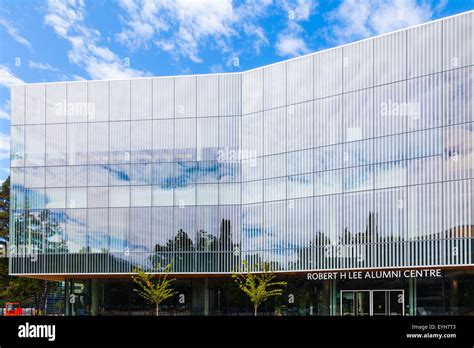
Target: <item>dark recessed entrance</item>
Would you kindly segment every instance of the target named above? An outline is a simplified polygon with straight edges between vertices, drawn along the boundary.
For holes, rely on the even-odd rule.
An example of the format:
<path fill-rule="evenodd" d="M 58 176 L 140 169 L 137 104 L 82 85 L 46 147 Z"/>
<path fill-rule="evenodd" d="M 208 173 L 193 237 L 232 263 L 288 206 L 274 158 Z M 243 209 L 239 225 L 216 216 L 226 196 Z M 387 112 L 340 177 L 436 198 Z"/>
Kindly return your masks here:
<path fill-rule="evenodd" d="M 404 296 L 404 290 L 394 290 L 340 290 L 340 306 L 341 310 L 340 314 L 343 316 L 375 316 L 379 315 L 388 316 L 405 315 Z"/>

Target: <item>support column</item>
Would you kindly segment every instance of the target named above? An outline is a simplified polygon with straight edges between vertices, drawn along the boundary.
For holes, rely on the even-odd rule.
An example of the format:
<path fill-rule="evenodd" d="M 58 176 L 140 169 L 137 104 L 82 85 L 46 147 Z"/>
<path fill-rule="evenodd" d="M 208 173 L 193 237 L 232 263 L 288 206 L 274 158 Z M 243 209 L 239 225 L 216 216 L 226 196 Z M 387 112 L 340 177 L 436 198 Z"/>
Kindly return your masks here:
<path fill-rule="evenodd" d="M 203 314 L 206 316 L 210 315 L 209 314 L 209 278 L 205 278 L 204 281 L 204 287 L 203 291 L 204 301 L 204 309 Z"/>
<path fill-rule="evenodd" d="M 91 279 L 91 315 L 96 316 L 98 313 L 100 297 L 99 287 L 99 283 L 97 279 Z"/>
<path fill-rule="evenodd" d="M 66 279 L 65 282 L 65 300 L 64 298 L 65 304 L 65 315 L 68 316 L 72 315 L 70 307 L 71 307 L 71 305 L 69 301 L 70 297 L 70 291 L 71 283 L 69 279 Z"/>
<path fill-rule="evenodd" d="M 204 283 L 202 279 L 196 278 L 197 279 L 192 279 L 192 291 L 191 289 L 192 297 L 192 315 L 203 315 L 204 313 L 204 301 L 203 297 L 204 289 Z"/>
<path fill-rule="evenodd" d="M 409 281 L 409 291 L 408 289 L 409 295 L 409 315 L 411 316 L 415 316 L 417 311 L 416 308 L 417 305 L 416 300 L 416 278 L 410 278 Z"/>
<path fill-rule="evenodd" d="M 330 306 L 330 315 L 332 316 L 336 316 L 338 315 L 337 310 L 337 286 L 335 278 L 334 280 L 328 280 L 330 283 L 329 287 L 330 295 L 330 302 L 329 300 Z"/>
<path fill-rule="evenodd" d="M 451 283 L 451 285 L 449 293 L 449 302 L 447 307 L 445 311 L 449 313 L 449 315 L 459 315 L 458 312 L 458 280 L 456 279 L 452 279 L 450 283 Z"/>
<path fill-rule="evenodd" d="M 72 316 L 76 316 L 77 314 L 77 303 L 78 299 L 76 295 L 74 293 L 74 280 L 70 279 L 66 281 L 66 314 Z"/>

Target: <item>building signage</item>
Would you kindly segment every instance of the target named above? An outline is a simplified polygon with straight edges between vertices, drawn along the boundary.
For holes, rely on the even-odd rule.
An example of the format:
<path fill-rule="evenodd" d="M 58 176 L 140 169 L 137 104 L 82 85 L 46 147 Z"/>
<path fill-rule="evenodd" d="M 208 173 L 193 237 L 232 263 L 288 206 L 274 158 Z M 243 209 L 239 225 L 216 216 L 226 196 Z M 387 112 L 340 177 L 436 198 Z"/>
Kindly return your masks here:
<path fill-rule="evenodd" d="M 353 280 L 376 279 L 388 279 L 411 278 L 417 278 L 440 277 L 442 276 L 442 270 L 438 268 L 434 269 L 406 270 L 391 270 L 369 271 L 354 271 L 332 272 L 321 272 L 307 273 L 307 280 Z"/>

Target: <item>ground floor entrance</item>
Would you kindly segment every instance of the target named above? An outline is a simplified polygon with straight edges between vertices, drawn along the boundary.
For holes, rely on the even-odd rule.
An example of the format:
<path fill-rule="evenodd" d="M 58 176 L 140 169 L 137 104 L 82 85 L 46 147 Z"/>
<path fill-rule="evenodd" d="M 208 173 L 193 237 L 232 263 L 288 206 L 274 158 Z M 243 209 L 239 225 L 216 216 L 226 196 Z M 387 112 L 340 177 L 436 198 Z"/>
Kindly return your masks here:
<path fill-rule="evenodd" d="M 396 290 L 340 290 L 340 316 L 396 316 L 405 315 L 405 299 L 404 290 Z"/>
<path fill-rule="evenodd" d="M 282 295 L 268 300 L 258 308 L 258 315 L 266 316 L 405 316 L 444 315 L 474 315 L 474 270 L 445 270 L 441 276 L 433 277 L 381 279 L 326 279 L 310 280 L 307 274 L 279 275 L 276 280 L 286 282 Z M 230 316 L 253 315 L 253 305 L 230 276 L 178 278 L 171 284 L 176 295 L 160 304 L 160 315 L 219 315 Z M 66 280 L 66 315 L 155 315 L 154 306 L 137 295 L 135 283 L 129 278 L 105 278 L 84 279 L 70 278 Z"/>

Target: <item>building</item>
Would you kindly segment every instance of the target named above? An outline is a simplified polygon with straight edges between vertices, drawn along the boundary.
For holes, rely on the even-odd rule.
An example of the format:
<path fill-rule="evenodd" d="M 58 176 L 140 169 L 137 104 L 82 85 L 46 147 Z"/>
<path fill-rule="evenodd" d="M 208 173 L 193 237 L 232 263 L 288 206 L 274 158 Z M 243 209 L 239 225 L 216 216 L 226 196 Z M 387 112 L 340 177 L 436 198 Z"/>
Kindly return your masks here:
<path fill-rule="evenodd" d="M 474 15 L 473 11 L 241 73 L 18 85 L 12 87 L 11 166 L 11 245 L 10 272 L 14 275 L 67 281 L 68 314 L 103 313 L 140 310 L 147 307 L 132 293 L 129 274 L 138 265 L 151 272 L 160 272 L 156 265 L 171 262 L 179 295 L 164 306 L 163 312 L 186 314 L 240 314 L 250 312 L 248 303 L 228 275 L 245 259 L 252 265 L 267 260 L 288 283 L 284 296 L 262 307 L 262 312 L 308 315 L 409 315 L 474 313 L 474 111 Z"/>

